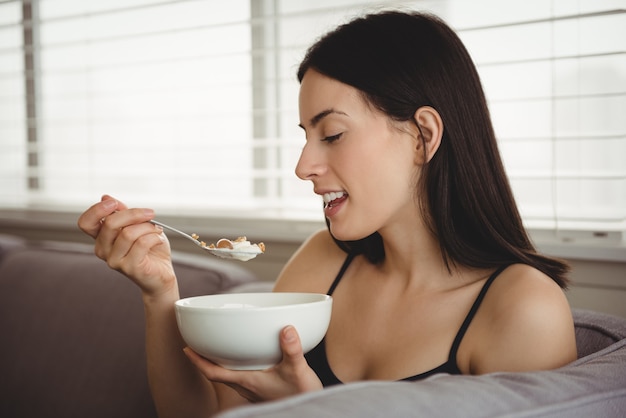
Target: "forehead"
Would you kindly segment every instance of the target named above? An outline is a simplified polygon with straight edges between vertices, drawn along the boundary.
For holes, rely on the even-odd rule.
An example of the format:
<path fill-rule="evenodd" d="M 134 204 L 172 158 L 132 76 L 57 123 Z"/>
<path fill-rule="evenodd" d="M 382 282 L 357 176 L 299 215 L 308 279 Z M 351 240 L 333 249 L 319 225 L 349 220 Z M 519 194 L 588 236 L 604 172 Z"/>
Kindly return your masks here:
<path fill-rule="evenodd" d="M 367 109 L 367 105 L 364 99 L 357 89 L 341 82 L 326 76 L 314 70 L 310 69 L 305 74 L 301 83 L 299 95 L 299 109 L 301 125 L 305 127 L 309 126 L 313 118 L 317 115 L 329 109 L 333 109 L 346 114 L 353 114 L 356 112 Z"/>

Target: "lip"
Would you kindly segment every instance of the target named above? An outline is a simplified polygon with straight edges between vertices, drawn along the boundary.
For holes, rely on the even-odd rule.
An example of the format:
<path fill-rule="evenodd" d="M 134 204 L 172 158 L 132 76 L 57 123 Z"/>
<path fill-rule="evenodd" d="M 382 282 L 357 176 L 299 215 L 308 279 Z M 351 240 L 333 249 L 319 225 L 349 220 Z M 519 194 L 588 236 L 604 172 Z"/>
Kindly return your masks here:
<path fill-rule="evenodd" d="M 341 209 L 344 205 L 348 197 L 348 195 L 347 194 L 342 197 L 334 200 L 328 204 L 324 207 L 324 213 L 326 218 L 330 218 L 336 215 Z"/>

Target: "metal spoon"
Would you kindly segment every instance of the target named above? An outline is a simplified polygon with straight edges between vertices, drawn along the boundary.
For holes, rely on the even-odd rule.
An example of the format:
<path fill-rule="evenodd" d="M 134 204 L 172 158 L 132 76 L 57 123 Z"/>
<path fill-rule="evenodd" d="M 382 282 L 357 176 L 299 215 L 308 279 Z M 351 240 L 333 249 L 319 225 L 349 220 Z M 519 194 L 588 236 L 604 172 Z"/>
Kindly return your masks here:
<path fill-rule="evenodd" d="M 179 230 L 175 228 L 154 220 L 151 221 L 151 223 L 178 234 L 188 239 L 201 248 L 216 256 L 227 259 L 232 259 L 242 261 L 247 261 L 254 258 L 258 255 L 263 253 L 263 251 L 258 245 L 254 244 L 248 247 L 231 249 L 227 248 L 211 248 L 195 237 Z"/>

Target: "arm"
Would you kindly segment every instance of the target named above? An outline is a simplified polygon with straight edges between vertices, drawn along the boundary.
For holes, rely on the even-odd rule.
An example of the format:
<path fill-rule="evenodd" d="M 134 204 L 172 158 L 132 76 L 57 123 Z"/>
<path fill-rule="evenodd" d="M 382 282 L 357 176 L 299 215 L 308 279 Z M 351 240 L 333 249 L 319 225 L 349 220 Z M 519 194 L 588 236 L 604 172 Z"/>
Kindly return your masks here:
<path fill-rule="evenodd" d="M 174 309 L 174 302 L 178 299 L 177 290 L 156 297 L 143 295 L 146 324 L 146 348 L 148 379 L 151 391 L 159 417 L 209 416 L 218 410 L 219 404 L 217 393 L 210 383 L 202 377 L 184 355 L 183 349 L 185 345 L 178 331 Z"/>
<path fill-rule="evenodd" d="M 208 416 L 226 407 L 246 402 L 230 388 L 221 388 L 205 379 L 189 361 L 183 351 L 185 345 L 178 331 L 174 309 L 174 302 L 179 299 L 178 286 L 171 262 L 171 254 L 169 244 L 161 229 L 147 222 L 154 217 L 153 211 L 144 209 L 128 209 L 124 204 L 105 195 L 101 202 L 94 205 L 81 215 L 78 222 L 79 227 L 96 241 L 95 252 L 98 257 L 106 261 L 110 267 L 128 276 L 141 289 L 146 321 L 146 343 L 148 378 L 157 411 L 160 417 Z"/>

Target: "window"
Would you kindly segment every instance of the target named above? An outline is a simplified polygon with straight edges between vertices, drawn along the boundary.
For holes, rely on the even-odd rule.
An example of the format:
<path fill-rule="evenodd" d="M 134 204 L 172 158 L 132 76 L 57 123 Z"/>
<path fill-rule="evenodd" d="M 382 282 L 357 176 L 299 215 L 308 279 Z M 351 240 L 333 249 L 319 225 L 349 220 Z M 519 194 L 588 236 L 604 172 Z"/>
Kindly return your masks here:
<path fill-rule="evenodd" d="M 457 30 L 476 62 L 486 90 L 503 157 L 525 222 L 529 228 L 608 234 L 626 231 L 626 12 L 621 1 L 513 0 L 426 0 L 420 1 L 288 0 L 109 0 L 4 0 L 0 4 L 0 209 L 54 208 L 60 210 L 81 210 L 107 192 L 135 205 L 147 205 L 160 211 L 179 214 L 321 220 L 320 201 L 312 193 L 311 185 L 296 178 L 293 171 L 304 140 L 298 124 L 296 68 L 307 46 L 325 31 L 365 10 L 387 6 L 429 10 L 441 16 Z"/>

